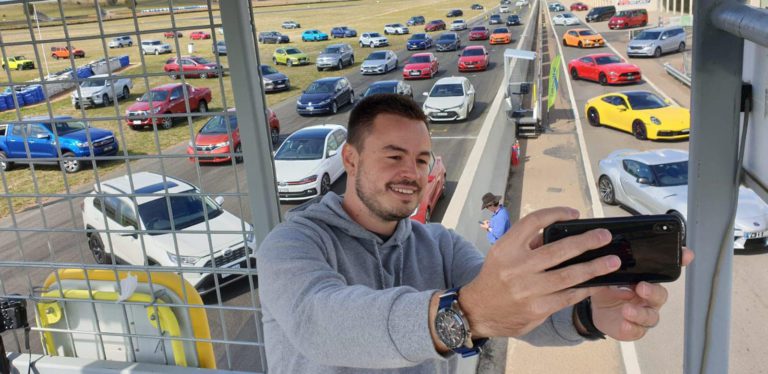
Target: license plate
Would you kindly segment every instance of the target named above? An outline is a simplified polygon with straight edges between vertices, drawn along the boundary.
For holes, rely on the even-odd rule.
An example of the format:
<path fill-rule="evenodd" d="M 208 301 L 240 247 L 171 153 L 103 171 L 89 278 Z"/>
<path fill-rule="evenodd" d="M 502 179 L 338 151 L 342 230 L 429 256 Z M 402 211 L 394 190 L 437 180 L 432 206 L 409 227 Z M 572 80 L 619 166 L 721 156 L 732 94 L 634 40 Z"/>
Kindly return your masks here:
<path fill-rule="evenodd" d="M 628 74 L 627 77 L 628 80 L 634 80 L 636 77 L 630 74 Z"/>
<path fill-rule="evenodd" d="M 278 192 L 281 193 L 286 193 L 288 192 L 288 188 L 286 187 L 278 187 Z"/>
<path fill-rule="evenodd" d="M 280 85 L 275 85 L 275 88 L 282 88 L 286 86 L 283 84 L 278 84 Z"/>
<path fill-rule="evenodd" d="M 136 125 L 140 124 L 143 122 L 140 120 L 133 120 L 132 123 Z"/>
<path fill-rule="evenodd" d="M 744 234 L 745 239 L 763 238 L 764 237 L 766 236 L 766 232 L 764 231 L 760 232 L 749 232 Z"/>
<path fill-rule="evenodd" d="M 412 76 L 417 76 L 421 74 L 419 71 L 411 71 L 410 74 Z"/>
<path fill-rule="evenodd" d="M 103 151 L 106 152 L 110 151 L 114 148 L 113 147 L 112 145 L 108 146 L 107 146 L 103 148 Z"/>
<path fill-rule="evenodd" d="M 444 117 L 448 115 L 447 113 L 443 113 L 440 112 L 432 114 L 437 117 Z"/>
<path fill-rule="evenodd" d="M 311 106 L 309 106 L 305 108 L 310 111 L 314 110 L 315 109 Z"/>
<path fill-rule="evenodd" d="M 224 267 L 226 268 L 230 268 L 235 269 L 242 268 L 242 263 L 235 263 Z M 231 276 L 235 274 L 227 273 L 221 273 L 221 278 L 223 279 Z"/>

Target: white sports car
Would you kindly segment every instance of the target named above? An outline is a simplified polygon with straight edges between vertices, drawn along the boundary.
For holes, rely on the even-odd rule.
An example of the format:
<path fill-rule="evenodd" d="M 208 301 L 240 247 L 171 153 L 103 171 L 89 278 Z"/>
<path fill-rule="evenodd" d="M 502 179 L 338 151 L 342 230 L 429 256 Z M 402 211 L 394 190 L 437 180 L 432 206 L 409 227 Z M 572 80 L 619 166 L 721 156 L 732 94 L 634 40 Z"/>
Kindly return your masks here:
<path fill-rule="evenodd" d="M 344 126 L 327 124 L 307 127 L 296 131 L 287 138 L 275 153 L 274 160 L 279 199 L 284 201 L 293 200 L 305 200 L 327 193 L 333 183 L 345 172 L 341 157 L 341 149 L 347 138 L 347 132 Z"/>
<path fill-rule="evenodd" d="M 455 121 L 467 119 L 474 106 L 475 100 L 475 89 L 468 79 L 464 77 L 446 77 L 439 80 L 435 83 L 429 93 L 425 92 L 422 94 L 427 97 L 423 105 L 423 111 L 431 121 Z"/>
<path fill-rule="evenodd" d="M 573 25 L 580 25 L 580 20 L 575 16 L 571 13 L 562 13 L 553 17 L 553 24 L 556 25 L 568 26 Z"/>
<path fill-rule="evenodd" d="M 601 201 L 610 205 L 620 204 L 629 210 L 642 214 L 674 214 L 687 223 L 688 161 L 688 152 L 680 150 L 666 149 L 647 151 L 642 152 L 629 149 L 613 151 L 608 157 L 600 161 L 598 187 Z M 737 211 L 734 226 L 734 249 L 762 249 L 768 246 L 768 205 L 752 190 L 742 186 L 739 191 Z M 685 224 L 682 233 L 685 238 Z"/>

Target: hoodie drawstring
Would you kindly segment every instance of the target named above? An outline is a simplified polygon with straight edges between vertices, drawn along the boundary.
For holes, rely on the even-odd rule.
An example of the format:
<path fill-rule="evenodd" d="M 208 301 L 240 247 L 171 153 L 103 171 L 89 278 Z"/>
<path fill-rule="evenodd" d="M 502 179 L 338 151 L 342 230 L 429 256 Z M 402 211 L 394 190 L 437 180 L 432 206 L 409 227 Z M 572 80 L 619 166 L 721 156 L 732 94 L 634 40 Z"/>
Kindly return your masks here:
<path fill-rule="evenodd" d="M 381 286 L 383 288 L 388 288 L 388 287 L 385 282 L 384 267 L 383 261 L 380 254 L 378 244 L 377 246 L 377 242 L 374 238 L 372 241 L 373 243 L 374 251 L 379 267 L 379 274 Z"/>

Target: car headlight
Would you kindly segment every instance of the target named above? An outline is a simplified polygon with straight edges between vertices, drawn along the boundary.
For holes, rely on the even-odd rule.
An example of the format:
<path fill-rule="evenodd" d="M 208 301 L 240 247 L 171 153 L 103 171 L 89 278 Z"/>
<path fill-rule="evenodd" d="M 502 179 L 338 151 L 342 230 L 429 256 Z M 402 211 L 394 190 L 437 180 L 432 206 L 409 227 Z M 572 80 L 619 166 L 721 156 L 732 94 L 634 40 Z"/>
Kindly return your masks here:
<path fill-rule="evenodd" d="M 318 106 L 319 105 L 325 105 L 330 103 L 331 99 L 326 99 L 319 102 Z"/>
<path fill-rule="evenodd" d="M 195 145 L 194 145 L 193 141 L 189 141 L 188 144 L 189 147 L 195 147 Z"/>
<path fill-rule="evenodd" d="M 622 20 L 618 20 L 617 23 L 624 23 L 624 21 Z"/>
<path fill-rule="evenodd" d="M 215 147 L 220 148 L 218 147 L 223 147 L 231 145 L 229 141 L 224 141 L 226 142 L 222 142 L 215 144 Z"/>
<path fill-rule="evenodd" d="M 462 104 L 456 106 L 444 108 L 444 110 L 449 110 L 458 109 L 462 108 L 465 104 L 466 103 L 462 103 Z"/>
<path fill-rule="evenodd" d="M 661 121 L 656 117 L 655 116 L 651 116 L 650 119 L 653 124 L 657 125 L 661 125 Z"/>
<path fill-rule="evenodd" d="M 162 109 L 162 107 L 157 107 L 152 109 L 152 113 L 156 114 L 157 113 L 161 111 Z"/>
<path fill-rule="evenodd" d="M 296 104 L 299 105 L 304 105 L 299 98 L 298 100 L 297 98 Z"/>
<path fill-rule="evenodd" d="M 424 104 L 423 106 L 425 110 L 439 110 L 438 108 L 432 107 L 428 105 Z"/>
<path fill-rule="evenodd" d="M 175 264 L 185 266 L 183 265 L 191 266 L 196 264 L 201 257 L 189 256 L 178 256 L 174 253 L 170 252 L 167 252 L 168 257 L 171 262 Z"/>
<path fill-rule="evenodd" d="M 619 74 L 613 71 L 610 71 L 609 74 L 611 76 L 618 76 Z"/>
<path fill-rule="evenodd" d="M 302 179 L 298 181 L 289 182 L 286 184 L 293 185 L 301 185 L 316 182 L 318 177 L 317 175 L 313 175 Z"/>
<path fill-rule="evenodd" d="M 88 148 L 90 144 L 90 143 L 86 141 L 87 142 L 76 142 L 76 145 L 81 148 Z"/>

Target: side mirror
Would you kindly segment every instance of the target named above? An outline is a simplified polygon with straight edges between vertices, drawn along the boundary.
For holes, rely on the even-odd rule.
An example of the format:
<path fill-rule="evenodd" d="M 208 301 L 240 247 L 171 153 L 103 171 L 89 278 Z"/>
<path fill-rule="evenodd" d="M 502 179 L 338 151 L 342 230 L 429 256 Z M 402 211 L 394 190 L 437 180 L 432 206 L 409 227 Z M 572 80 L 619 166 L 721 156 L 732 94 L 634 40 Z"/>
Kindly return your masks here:
<path fill-rule="evenodd" d="M 179 96 L 171 96 L 170 99 L 171 101 L 179 99 Z"/>
<path fill-rule="evenodd" d="M 35 138 L 38 139 L 49 139 L 50 137 L 50 135 L 48 134 L 36 134 Z"/>
<path fill-rule="evenodd" d="M 628 108 L 626 106 L 622 105 L 616 105 L 618 106 L 618 110 L 622 112 L 626 111 Z"/>
<path fill-rule="evenodd" d="M 122 234 L 118 234 L 122 237 L 131 237 L 135 239 L 139 238 L 137 233 L 120 233 Z"/>
<path fill-rule="evenodd" d="M 429 96 L 428 92 L 423 92 L 422 94 L 423 96 L 428 97 Z"/>
<path fill-rule="evenodd" d="M 222 205 L 224 201 L 224 197 L 222 196 L 216 196 L 214 200 L 217 204 L 221 206 Z"/>
<path fill-rule="evenodd" d="M 475 92 L 474 90 L 468 90 L 467 93 L 468 95 L 472 95 L 476 93 Z"/>
<path fill-rule="evenodd" d="M 328 152 L 328 157 L 332 157 L 336 155 L 338 152 L 338 150 L 331 150 L 329 151 Z"/>
<path fill-rule="evenodd" d="M 648 185 L 650 184 L 650 180 L 647 178 L 639 177 L 641 178 L 637 178 L 637 183 L 641 184 Z"/>
<path fill-rule="evenodd" d="M 138 102 L 139 102 L 141 98 L 142 97 L 138 97 L 134 100 Z"/>

